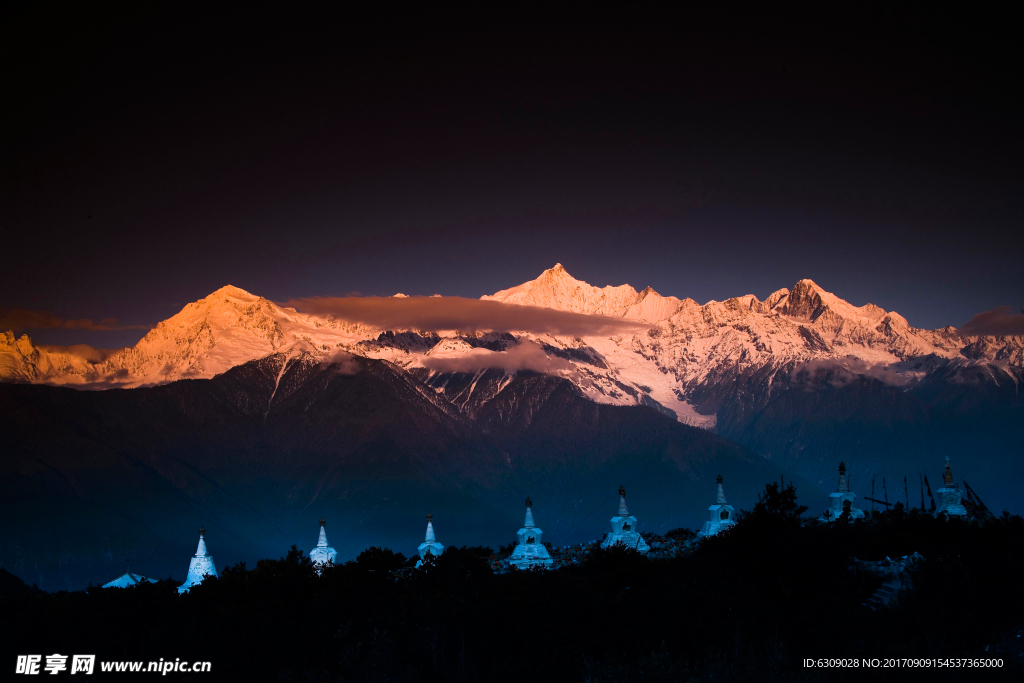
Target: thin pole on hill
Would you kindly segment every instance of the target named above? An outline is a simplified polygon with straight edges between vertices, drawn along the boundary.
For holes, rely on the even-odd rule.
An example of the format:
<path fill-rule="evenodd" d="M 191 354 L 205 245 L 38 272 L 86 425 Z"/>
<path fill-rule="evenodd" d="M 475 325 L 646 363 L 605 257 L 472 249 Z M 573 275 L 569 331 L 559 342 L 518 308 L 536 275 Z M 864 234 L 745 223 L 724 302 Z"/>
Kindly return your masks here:
<path fill-rule="evenodd" d="M 871 491 L 872 509 L 871 507 L 873 513 L 874 511 L 875 486 L 875 477 L 874 473 L 872 477 Z"/>
<path fill-rule="evenodd" d="M 930 501 L 930 509 L 933 513 L 936 508 L 936 504 L 931 490 L 929 482 L 926 475 L 924 475 L 923 480 L 927 490 Z"/>
<path fill-rule="evenodd" d="M 924 495 L 924 488 L 923 479 L 921 473 L 919 473 L 919 481 L 921 488 L 921 510 L 923 511 L 925 510 Z"/>
<path fill-rule="evenodd" d="M 905 474 L 904 479 L 905 496 L 907 508 L 909 511 L 910 507 L 909 502 L 909 497 L 907 481 L 907 477 Z"/>

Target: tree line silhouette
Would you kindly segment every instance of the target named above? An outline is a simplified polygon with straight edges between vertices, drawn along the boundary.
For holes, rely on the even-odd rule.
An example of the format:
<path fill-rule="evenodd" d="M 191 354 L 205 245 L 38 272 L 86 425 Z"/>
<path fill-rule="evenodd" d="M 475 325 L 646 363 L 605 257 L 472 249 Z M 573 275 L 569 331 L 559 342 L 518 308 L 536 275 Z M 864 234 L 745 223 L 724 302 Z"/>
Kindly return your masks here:
<path fill-rule="evenodd" d="M 179 597 L 171 580 L 128 588 L 49 593 L 31 589 L 7 574 L 0 583 L 1 639 L 11 667 L 16 654 L 87 653 L 102 659 L 172 659 L 211 660 L 215 679 L 302 681 L 812 681 L 865 680 L 882 672 L 805 668 L 805 658 L 1003 658 L 1003 668 L 982 670 L 943 668 L 900 672 L 906 680 L 954 681 L 1021 680 L 1024 615 L 1024 521 L 1019 515 L 951 520 L 898 504 L 860 520 L 824 524 L 802 518 L 794 487 L 772 483 L 731 531 L 706 539 L 673 557 L 652 560 L 624 547 L 591 550 L 582 562 L 556 570 L 493 572 L 491 548 L 450 547 L 419 570 L 411 568 L 413 560 L 386 548 L 370 548 L 348 563 L 318 568 L 294 545 L 285 558 L 229 567 Z M 864 604 L 882 582 L 874 573 L 858 570 L 851 559 L 876 560 L 916 553 L 925 557 L 911 571 L 912 587 L 893 607 L 875 610 Z"/>

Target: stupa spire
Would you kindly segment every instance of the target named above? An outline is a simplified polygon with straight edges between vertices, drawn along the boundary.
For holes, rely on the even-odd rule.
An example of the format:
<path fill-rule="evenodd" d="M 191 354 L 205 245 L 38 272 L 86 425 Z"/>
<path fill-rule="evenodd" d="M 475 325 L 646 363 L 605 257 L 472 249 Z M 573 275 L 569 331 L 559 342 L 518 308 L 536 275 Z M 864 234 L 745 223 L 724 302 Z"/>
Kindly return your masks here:
<path fill-rule="evenodd" d="M 187 592 L 191 587 L 203 581 L 206 576 L 217 576 L 214 560 L 208 553 L 205 538 L 205 528 L 201 526 L 199 529 L 199 539 L 196 554 L 191 560 L 187 576 L 185 582 L 178 589 L 179 593 Z"/>
<path fill-rule="evenodd" d="M 321 517 L 320 522 L 320 528 L 318 541 L 317 546 L 319 548 L 324 548 L 328 547 L 328 543 L 326 535 L 325 528 L 326 522 L 324 517 Z"/>
<path fill-rule="evenodd" d="M 513 551 L 512 555 L 508 561 L 510 565 L 522 569 L 526 569 L 535 566 L 545 567 L 551 565 L 553 561 L 542 541 L 543 531 L 535 526 L 532 510 L 532 500 L 527 496 L 526 503 L 526 513 L 524 525 L 517 533 L 518 542 Z"/>
<path fill-rule="evenodd" d="M 444 546 L 437 541 L 432 523 L 432 519 L 433 515 L 428 513 L 426 516 L 427 525 L 424 542 L 419 545 L 417 550 L 421 560 L 417 561 L 416 565 L 418 568 L 428 556 L 438 557 L 444 552 Z"/>
<path fill-rule="evenodd" d="M 836 491 L 829 495 L 830 507 L 826 509 L 818 519 L 823 522 L 833 522 L 841 518 L 845 515 L 852 520 L 859 519 L 864 517 L 863 511 L 853 506 L 857 497 L 849 488 L 846 476 L 846 467 L 844 462 L 839 463 L 839 480 Z"/>
<path fill-rule="evenodd" d="M 846 468 L 845 463 L 841 461 L 839 465 L 839 480 L 837 488 L 837 492 L 848 492 L 849 489 L 846 477 Z"/>
<path fill-rule="evenodd" d="M 621 484 L 618 490 L 620 497 L 619 505 L 617 514 L 620 516 L 629 516 L 628 510 L 625 497 L 625 488 Z"/>
<path fill-rule="evenodd" d="M 945 470 L 943 474 L 944 486 L 937 491 L 941 502 L 936 514 L 940 514 L 944 513 L 949 516 L 967 517 L 967 511 L 962 503 L 963 493 L 953 480 L 949 456 L 945 457 Z"/>
<path fill-rule="evenodd" d="M 735 511 L 733 507 L 727 503 L 724 492 L 723 478 L 720 473 L 716 478 L 717 491 L 716 502 L 708 508 L 709 518 L 697 536 L 704 537 L 713 536 L 734 526 L 735 522 L 733 518 Z"/>
<path fill-rule="evenodd" d="M 326 521 L 323 515 L 319 521 L 319 535 L 317 545 L 309 554 L 310 559 L 317 568 L 318 573 L 320 569 L 319 565 L 325 565 L 329 563 L 335 563 L 337 558 L 337 552 L 334 548 L 330 546 L 326 534 Z"/>
<path fill-rule="evenodd" d="M 624 486 L 620 485 L 618 491 L 620 498 L 617 514 L 610 520 L 612 529 L 611 533 L 607 535 L 601 545 L 602 549 L 618 544 L 644 553 L 648 551 L 649 547 L 637 531 L 637 519 L 629 513 L 626 503 Z"/>
<path fill-rule="evenodd" d="M 198 543 L 197 550 L 195 557 L 207 557 L 207 549 L 204 537 L 205 529 L 202 525 L 199 529 L 199 539 Z"/>
<path fill-rule="evenodd" d="M 724 493 L 723 482 L 723 478 L 721 474 L 716 476 L 717 488 L 717 493 L 716 504 L 721 505 L 728 504 Z"/>

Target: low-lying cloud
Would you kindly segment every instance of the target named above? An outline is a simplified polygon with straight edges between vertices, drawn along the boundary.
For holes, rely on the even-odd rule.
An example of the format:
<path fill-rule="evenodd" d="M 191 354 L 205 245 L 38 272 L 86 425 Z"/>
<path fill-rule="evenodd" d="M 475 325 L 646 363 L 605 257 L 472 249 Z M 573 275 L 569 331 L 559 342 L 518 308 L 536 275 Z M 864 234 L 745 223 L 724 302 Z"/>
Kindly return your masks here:
<path fill-rule="evenodd" d="M 95 378 L 91 381 L 79 384 L 69 384 L 59 385 L 68 388 L 80 390 L 94 391 L 111 389 L 123 387 L 130 384 L 130 376 L 128 370 L 124 368 L 119 368 L 117 370 Z M 157 384 L 147 383 L 132 386 L 140 388 L 154 386 Z"/>
<path fill-rule="evenodd" d="M 817 376 L 819 372 L 828 374 L 828 383 L 836 387 L 841 386 L 858 377 L 866 377 L 875 379 L 892 386 L 904 386 L 918 380 L 923 373 L 911 371 L 904 371 L 894 365 L 883 363 L 872 363 L 856 358 L 844 358 L 842 359 L 827 359 L 813 360 L 798 364 L 790 371 L 790 380 L 797 380 L 802 373 L 806 373 L 812 377 Z"/>
<path fill-rule="evenodd" d="M 557 374 L 561 371 L 574 372 L 576 368 L 568 361 L 562 358 L 548 356 L 539 343 L 529 341 L 525 341 L 505 351 L 493 351 L 482 348 L 476 348 L 462 356 L 435 358 L 428 356 L 423 358 L 422 363 L 427 369 L 443 373 L 471 373 L 484 369 L 498 368 L 510 372 L 529 370 L 546 374 Z"/>
<path fill-rule="evenodd" d="M 90 331 L 118 331 L 136 329 L 150 329 L 149 325 L 119 325 L 115 318 L 104 318 L 97 323 L 88 318 L 76 319 L 63 319 L 47 312 L 4 306 L 0 306 L 0 330 L 8 330 L 19 331 L 33 329 L 51 329 L 60 328 Z"/>
<path fill-rule="evenodd" d="M 40 344 L 36 347 L 49 353 L 60 353 L 79 357 L 89 362 L 94 364 L 102 362 L 121 349 L 107 349 L 99 348 L 84 344 L 77 344 L 69 346 L 65 346 L 44 344 Z"/>
<path fill-rule="evenodd" d="M 360 370 L 360 366 L 354 355 L 346 351 L 340 349 L 327 356 L 322 361 L 324 365 L 330 365 L 334 367 L 335 374 L 349 376 L 357 374 Z"/>
<path fill-rule="evenodd" d="M 650 327 L 642 323 L 607 316 L 582 314 L 532 306 L 525 306 L 457 297 L 317 297 L 291 300 L 284 304 L 297 310 L 388 330 L 452 330 L 466 333 L 491 331 L 502 332 L 524 332 L 576 337 L 609 335 L 636 332 Z"/>
<path fill-rule="evenodd" d="M 992 310 L 976 314 L 960 329 L 961 334 L 967 336 L 1024 336 L 1024 310 L 1020 313 L 1011 313 L 1012 306 L 1003 306 Z"/>

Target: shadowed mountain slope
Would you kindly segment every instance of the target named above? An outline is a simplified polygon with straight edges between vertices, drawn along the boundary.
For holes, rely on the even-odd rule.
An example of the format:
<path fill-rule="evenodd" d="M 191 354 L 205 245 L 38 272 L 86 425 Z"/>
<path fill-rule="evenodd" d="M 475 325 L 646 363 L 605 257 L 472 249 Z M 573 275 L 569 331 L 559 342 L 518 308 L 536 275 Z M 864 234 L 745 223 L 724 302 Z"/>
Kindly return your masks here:
<path fill-rule="evenodd" d="M 410 554 L 422 535 L 422 514 L 433 512 L 440 540 L 447 544 L 508 543 L 521 523 L 522 498 L 533 496 L 538 523 L 556 545 L 600 538 L 615 510 L 617 485 L 626 483 L 634 512 L 651 531 L 699 524 L 712 495 L 714 475 L 724 473 L 731 499 L 739 506 L 751 506 L 755 491 L 782 474 L 776 467 L 716 435 L 681 424 L 649 408 L 600 405 L 588 400 L 570 381 L 524 372 L 474 416 L 463 415 L 428 386 L 388 362 L 355 357 L 328 364 L 308 355 L 277 354 L 239 366 L 211 380 L 183 380 L 158 387 L 90 392 L 34 385 L 0 385 L 0 430 L 4 435 L 0 505 L 6 523 L 0 537 L 0 561 L 5 569 L 48 590 L 102 582 L 122 571 L 126 559 L 146 575 L 182 577 L 195 547 L 195 528 L 205 524 L 209 549 L 219 566 L 281 555 L 293 542 L 308 550 L 316 541 L 316 519 L 325 514 L 331 543 L 345 560 L 371 545 L 386 545 Z"/>

